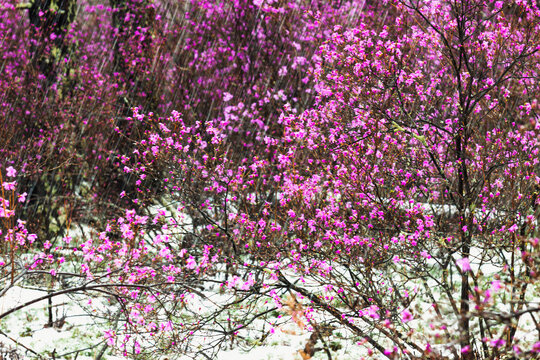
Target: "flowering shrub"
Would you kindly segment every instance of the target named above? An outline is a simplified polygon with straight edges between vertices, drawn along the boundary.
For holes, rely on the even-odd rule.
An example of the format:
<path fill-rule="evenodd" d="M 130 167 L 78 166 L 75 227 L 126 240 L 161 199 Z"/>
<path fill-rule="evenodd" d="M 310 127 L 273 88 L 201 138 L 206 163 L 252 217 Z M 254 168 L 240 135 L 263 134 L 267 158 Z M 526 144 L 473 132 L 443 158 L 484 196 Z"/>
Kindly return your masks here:
<path fill-rule="evenodd" d="M 229 3 L 216 1 L 190 1 L 183 5 L 179 2 L 126 0 L 112 1 L 107 5 L 91 1 L 34 1 L 24 5 L 12 0 L 1 1 L 2 72 L 0 82 L 3 98 L 0 114 L 3 145 L 2 156 L 27 170 L 23 187 L 30 189 L 28 215 L 35 218 L 34 229 L 43 239 L 61 236 L 66 224 L 51 227 L 49 219 L 59 212 L 70 211 L 74 221 L 103 223 L 107 216 L 117 215 L 123 211 L 111 205 L 123 202 L 117 195 L 135 191 L 136 185 L 130 174 L 123 171 L 120 154 L 127 156 L 134 150 L 133 145 L 152 125 L 132 117 L 132 108 L 139 107 L 146 113 L 153 112 L 157 118 L 167 117 L 173 109 L 179 109 L 190 124 L 203 120 L 236 135 L 235 145 L 240 149 L 256 146 L 261 153 L 266 153 L 266 137 L 281 136 L 282 128 L 277 122 L 279 114 L 275 109 L 287 103 L 298 110 L 310 103 L 312 97 L 309 73 L 318 57 L 313 53 L 335 23 L 354 20 L 364 2 L 344 2 L 340 6 L 324 1 L 302 1 L 286 3 L 255 3 L 246 0 Z M 81 6 L 75 17 L 72 9 Z"/>
<path fill-rule="evenodd" d="M 17 193 L 17 170 L 10 165 L 7 168 L 0 170 L 0 216 L 1 220 L 0 235 L 2 239 L 2 255 L 0 258 L 0 268 L 3 294 L 30 269 L 39 268 L 44 263 L 48 265 L 53 259 L 44 252 L 41 252 L 33 256 L 31 249 L 32 249 L 37 236 L 29 232 L 26 227 L 26 222 L 17 217 L 17 208 L 26 202 L 27 192 Z"/>
<path fill-rule="evenodd" d="M 367 22 L 354 29 L 335 27 L 333 35 L 321 48 L 321 61 L 315 70 L 317 98 L 315 105 L 298 114 L 286 106 L 280 121 L 285 135 L 265 140 L 275 150 L 264 157 L 246 150 L 239 154 L 230 151 L 232 139 L 226 129 L 202 121 L 189 126 L 177 113 L 142 141 L 135 172 L 144 176 L 147 165 L 162 162 L 168 171 L 165 184 L 180 214 L 188 214 L 192 221 L 186 235 L 169 240 L 174 254 L 191 247 L 186 267 L 208 281 L 225 271 L 221 288 L 246 302 L 266 298 L 279 308 L 288 291 L 301 298 L 309 320 L 334 322 L 349 330 L 359 343 L 389 358 L 432 357 L 488 358 L 508 354 L 527 357 L 534 353 L 537 345 L 525 338 L 519 322 L 538 313 L 537 299 L 533 294 L 537 285 L 537 247 L 539 129 L 537 115 L 531 110 L 536 102 L 538 51 L 538 9 L 525 2 L 508 7 L 498 2 L 471 1 L 458 8 L 452 3 L 392 2 L 399 14 L 393 24 L 372 29 Z M 253 318 L 263 317 L 264 312 L 250 314 Z M 244 317 L 239 329 L 251 322 Z M 196 239 L 185 244 L 186 236 Z M 209 330 L 207 322 L 199 330 Z M 223 335 L 239 335 L 237 330 Z M 510 41 L 514 47 L 501 46 Z"/>
<path fill-rule="evenodd" d="M 479 359 L 538 356 L 538 341 L 529 337 L 539 313 L 538 280 L 540 197 L 538 92 L 540 10 L 533 1 L 350 1 L 190 1 L 183 4 L 128 0 L 111 2 L 111 6 L 87 4 L 83 20 L 75 18 L 50 45 L 73 50 L 42 53 L 41 68 L 34 68 L 25 52 L 17 49 L 28 44 L 20 28 L 1 27 L 12 51 L 4 50 L 7 71 L 0 84 L 7 92 L 3 113 L 5 145 L 1 150 L 15 167 L 20 162 L 28 184 L 38 188 L 28 196 L 29 206 L 46 224 L 52 212 L 57 219 L 38 239 L 50 264 L 46 273 L 59 280 L 47 299 L 66 292 L 104 294 L 116 312 L 104 334 L 106 343 L 128 356 L 167 350 L 208 356 L 256 331 L 264 341 L 283 320 L 274 315 L 285 307 L 294 322 L 314 333 L 301 356 L 313 357 L 316 343 L 337 328 L 369 358 Z M 95 228 L 86 236 L 74 240 L 68 231 L 72 220 Z M 11 218 L 16 191 L 14 182 L 3 182 L 3 190 L 12 191 L 2 213 Z M 21 225 L 7 224 L 4 231 L 22 234 L 21 247 L 34 240 Z M 13 3 L 4 1 L 8 21 L 22 20 Z M 51 32 L 38 27 L 31 41 L 50 41 L 38 37 Z M 35 103 L 38 111 L 25 113 L 26 105 Z M 81 273 L 71 271 L 68 263 L 77 265 Z M 14 168 L 6 167 L 7 176 L 15 176 Z M 96 48 L 104 51 L 108 57 L 96 56 Z M 94 23 L 102 30 L 89 32 Z M 29 143 L 20 149 L 21 138 Z"/>

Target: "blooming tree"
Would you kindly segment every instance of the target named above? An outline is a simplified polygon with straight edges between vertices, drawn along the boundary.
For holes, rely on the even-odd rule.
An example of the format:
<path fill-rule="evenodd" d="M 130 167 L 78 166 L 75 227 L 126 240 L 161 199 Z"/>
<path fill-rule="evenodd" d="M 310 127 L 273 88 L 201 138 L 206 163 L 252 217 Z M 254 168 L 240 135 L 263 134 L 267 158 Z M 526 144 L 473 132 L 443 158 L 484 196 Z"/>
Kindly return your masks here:
<path fill-rule="evenodd" d="M 232 291 L 247 304 L 266 298 L 279 308 L 291 292 L 300 301 L 314 331 L 324 322 L 348 329 L 360 345 L 389 358 L 488 358 L 505 354 L 528 357 L 538 352 L 538 344 L 526 338 L 520 323 L 537 320 L 539 299 L 533 295 L 537 286 L 538 219 L 538 131 L 536 105 L 538 58 L 538 8 L 524 1 L 513 4 L 484 1 L 438 2 L 388 2 L 395 10 L 393 23 L 373 28 L 367 20 L 355 28 L 335 27 L 331 39 L 321 47 L 321 61 L 315 71 L 318 98 L 314 106 L 298 114 L 286 105 L 278 123 L 284 126 L 283 137 L 266 138 L 275 150 L 266 156 L 230 152 L 230 133 L 214 124 L 199 122 L 189 127 L 178 113 L 141 143 L 142 164 L 163 161 L 171 167 L 166 181 L 180 214 L 194 208 L 190 257 L 185 266 L 212 279 L 211 265 L 227 274 L 221 288 Z M 236 320 L 241 330 L 254 320 Z M 176 242 L 176 254 L 187 245 Z M 252 313 L 252 319 L 262 317 L 265 311 Z"/>
<path fill-rule="evenodd" d="M 38 127 L 26 135 L 40 147 L 17 152 L 17 136 L 3 150 L 13 162 L 4 168 L 7 177 L 16 175 L 15 165 L 31 153 L 34 159 L 20 171 L 32 184 L 36 164 L 47 164 L 48 180 L 41 180 L 43 197 L 54 188 L 79 206 L 98 208 L 100 190 L 119 205 L 102 217 L 78 218 L 95 227 L 81 239 L 70 238 L 68 215 L 56 234 L 44 232 L 39 268 L 26 264 L 14 270 L 16 245 L 10 245 L 11 282 L 27 268 L 57 279 L 46 299 L 64 293 L 104 294 L 114 310 L 109 328 L 104 329 L 105 342 L 128 356 L 168 349 L 210 358 L 228 343 L 242 344 L 248 335 L 264 341 L 284 319 L 276 314 L 286 310 L 292 320 L 313 333 L 302 353 L 306 359 L 314 355 L 319 340 L 331 358 L 326 338 L 339 331 L 367 357 L 398 359 L 478 359 L 538 356 L 538 336 L 539 174 L 540 129 L 538 113 L 540 10 L 534 1 L 463 0 L 459 1 L 409 0 L 333 2 L 234 1 L 227 2 L 194 0 L 174 6 L 165 2 L 113 1 L 110 6 L 88 5 L 95 20 L 113 14 L 104 33 L 91 34 L 75 20 L 70 35 L 85 34 L 89 48 L 75 48 L 65 63 L 88 64 L 71 73 L 68 65 L 55 72 L 56 82 L 42 83 L 45 95 L 71 81 L 82 89 L 91 78 L 104 86 L 82 97 L 112 97 L 102 108 L 112 121 L 84 113 L 85 137 L 104 142 L 97 147 L 72 144 L 81 124 L 61 111 L 50 128 Z M 46 97 L 50 112 L 58 105 L 89 107 L 94 104 L 65 91 Z M 41 160 L 48 141 L 65 144 L 60 156 L 66 163 L 65 172 L 51 171 L 59 159 L 51 155 Z M 17 190 L 13 182 L 3 182 L 12 199 L 5 199 L 4 214 L 10 219 Z M 11 72 L 3 83 L 25 90 L 13 80 L 25 66 L 7 59 Z M 20 111 L 20 99 L 7 97 L 4 119 Z M 90 45 L 110 50 L 105 72 Z M 9 222 L 3 231 L 35 238 Z M 94 170 L 95 181 L 86 195 L 80 190 Z M 132 114 L 125 114 L 133 101 L 142 103 Z M 24 114 L 28 129 L 33 122 L 32 114 Z M 69 249 L 69 262 L 60 260 Z M 68 174 L 71 181 L 59 186 Z M 99 131 L 103 125 L 112 135 Z"/>
<path fill-rule="evenodd" d="M 21 272 L 12 271 L 17 280 L 6 285 L 5 291 L 17 284 L 40 281 L 51 285 L 43 288 L 46 294 L 2 313 L 4 318 L 37 301 L 54 299 L 63 294 L 108 294 L 120 308 L 133 295 L 123 290 L 136 286 L 133 278 L 121 289 L 113 288 L 128 278 L 118 269 L 113 270 L 119 277 L 111 277 L 103 261 L 112 257 L 119 247 L 98 246 L 97 252 L 111 251 L 110 256 L 93 256 L 92 241 L 105 241 L 106 235 L 98 235 L 112 217 L 117 221 L 107 229 L 122 230 L 111 236 L 118 242 L 134 217 L 132 209 L 149 216 L 145 208 L 165 199 L 161 180 L 168 165 L 162 162 L 137 166 L 137 148 L 149 132 L 159 129 L 158 120 L 173 109 L 181 109 L 189 127 L 202 120 L 236 139 L 228 143 L 232 153 L 268 153 L 266 133 L 278 138 L 284 129 L 277 122 L 280 113 L 273 110 L 286 102 L 299 111 L 313 100 L 310 72 L 317 58 L 314 53 L 321 41 L 327 38 L 334 24 L 347 21 L 354 22 L 364 2 L 342 3 L 301 1 L 289 3 L 238 1 L 229 4 L 218 1 L 192 1 L 180 2 L 128 0 L 103 3 L 96 1 L 32 1 L 28 3 L 5 0 L 0 2 L 1 65 L 3 70 L 0 76 L 1 99 L 0 122 L 2 169 L 14 168 L 18 170 L 14 194 L 25 191 L 27 195 L 17 214 L 37 236 L 33 248 L 20 248 L 12 256 L 44 256 L 48 259 L 35 268 L 25 262 L 15 262 Z M 150 268 L 156 253 L 127 261 L 133 266 Z M 138 219 L 137 226 L 155 235 L 162 225 Z M 106 314 L 112 326 L 127 319 L 119 314 Z M 184 240 L 186 247 L 197 246 L 197 239 L 188 233 Z M 130 110 L 136 106 L 155 115 L 145 117 Z M 168 280 L 168 270 L 161 269 L 157 277 Z M 197 215 L 197 207 L 187 206 L 182 210 Z M 190 278 L 181 284 L 180 290 L 194 282 Z M 149 289 L 169 294 L 153 284 Z M 205 133 L 201 145 L 211 138 Z M 204 223 L 193 225 L 198 232 Z M 49 324 L 54 321 L 49 310 Z"/>

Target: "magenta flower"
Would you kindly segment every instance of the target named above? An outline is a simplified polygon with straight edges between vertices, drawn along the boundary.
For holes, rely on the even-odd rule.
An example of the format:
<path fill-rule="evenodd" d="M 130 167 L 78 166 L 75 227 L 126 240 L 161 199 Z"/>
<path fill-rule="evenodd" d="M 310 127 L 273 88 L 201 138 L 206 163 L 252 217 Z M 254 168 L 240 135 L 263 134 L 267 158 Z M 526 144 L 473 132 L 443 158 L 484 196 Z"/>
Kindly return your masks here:
<path fill-rule="evenodd" d="M 460 267 L 462 272 L 472 271 L 471 270 L 470 262 L 468 258 L 463 258 L 461 259 L 456 260 L 456 264 Z"/>
<path fill-rule="evenodd" d="M 371 305 L 368 309 L 367 307 L 367 312 L 366 314 L 370 316 L 372 318 L 376 320 L 380 319 L 380 315 L 378 313 L 379 308 L 375 305 Z"/>
<path fill-rule="evenodd" d="M 402 320 L 405 324 L 406 323 L 410 321 L 413 320 L 413 316 L 411 312 L 410 312 L 406 309 L 404 310 L 403 310 L 401 314 L 402 318 Z"/>
<path fill-rule="evenodd" d="M 233 97 L 233 95 L 227 92 L 226 91 L 223 95 L 223 101 L 226 102 L 230 101 Z"/>
<path fill-rule="evenodd" d="M 493 347 L 499 348 L 505 346 L 506 342 L 505 340 L 498 338 L 500 339 L 494 339 L 490 341 L 490 345 Z"/>
<path fill-rule="evenodd" d="M 10 177 L 15 177 L 17 173 L 17 171 L 11 166 L 10 166 L 6 169 L 7 173 L 7 176 Z"/>
<path fill-rule="evenodd" d="M 5 190 L 11 191 L 15 190 L 15 187 L 17 183 L 14 181 L 12 182 L 5 182 L 4 181 L 3 186 Z"/>
<path fill-rule="evenodd" d="M 112 330 L 107 330 L 103 333 L 105 333 L 105 337 L 108 345 L 110 346 L 114 345 L 115 341 L 115 332 Z"/>
<path fill-rule="evenodd" d="M 194 258 L 190 256 L 187 260 L 186 262 L 187 266 L 188 269 L 192 269 L 196 268 L 197 265 L 195 260 Z"/>
<path fill-rule="evenodd" d="M 23 193 L 18 195 L 18 202 L 20 203 L 24 203 L 26 201 L 27 193 L 25 192 Z"/>

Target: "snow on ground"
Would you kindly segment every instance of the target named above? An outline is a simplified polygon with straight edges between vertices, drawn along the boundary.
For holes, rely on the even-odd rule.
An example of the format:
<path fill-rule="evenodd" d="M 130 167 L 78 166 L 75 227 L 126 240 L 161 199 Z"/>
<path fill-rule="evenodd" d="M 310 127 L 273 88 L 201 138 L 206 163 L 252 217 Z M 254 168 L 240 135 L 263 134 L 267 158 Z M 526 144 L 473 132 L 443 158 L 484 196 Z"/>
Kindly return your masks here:
<path fill-rule="evenodd" d="M 94 320 L 84 307 L 84 299 L 74 299 L 64 295 L 55 297 L 53 301 L 53 312 L 56 323 L 54 327 L 47 327 L 47 310 L 48 304 L 46 300 L 31 305 L 7 317 L 0 322 L 0 341 L 6 345 L 17 348 L 20 354 L 25 354 L 25 358 L 35 358 L 29 350 L 44 355 L 44 358 L 52 358 L 53 351 L 57 359 L 75 359 L 77 349 L 91 348 L 79 352 L 76 359 L 91 360 L 103 345 L 94 346 L 102 341 L 102 329 L 99 320 Z M 304 349 L 311 333 L 293 321 L 289 320 L 277 325 L 274 332 L 261 344 L 256 344 L 250 349 L 234 347 L 222 350 L 217 356 L 217 360 L 303 360 L 300 351 Z M 0 312 L 4 312 L 22 303 L 46 295 L 46 289 L 36 289 L 14 286 L 0 300 Z M 358 359 L 366 354 L 366 349 L 347 339 L 336 336 L 336 331 L 333 338 L 339 345 L 332 353 L 332 358 L 346 360 Z M 534 326 L 529 316 L 524 316 L 520 322 L 517 337 L 525 342 L 534 341 L 531 336 L 535 337 Z M 259 333 L 247 331 L 243 334 L 245 339 L 257 339 Z M 315 353 L 313 359 L 327 359 L 326 353 L 322 350 Z M 125 359 L 120 356 L 115 356 L 108 354 L 102 359 L 115 360 Z M 429 306 L 424 306 L 422 316 L 431 317 Z M 93 299 L 94 309 L 105 306 L 97 299 Z M 445 352 L 445 345 L 434 345 L 439 351 Z M 415 324 L 419 320 L 413 320 L 410 325 L 417 328 Z M 286 311 L 279 311 L 285 320 Z M 323 344 L 319 341 L 316 346 L 320 348 Z M 157 355 L 154 359 L 161 359 Z"/>
<path fill-rule="evenodd" d="M 0 341 L 6 345 L 17 349 L 19 353 L 29 358 L 35 357 L 35 353 L 40 354 L 46 358 L 55 356 L 62 359 L 75 358 L 77 350 L 88 348 L 90 349 L 80 351 L 77 358 L 83 360 L 92 359 L 96 349 L 91 349 L 103 341 L 99 327 L 100 323 L 88 315 L 88 313 L 71 298 L 65 295 L 53 297 L 53 316 L 54 326 L 48 327 L 48 300 L 41 301 L 28 306 L 6 317 L 0 323 Z M 28 288 L 13 286 L 0 300 L 0 312 L 3 313 L 21 304 L 46 295 L 46 289 Z M 106 357 L 111 360 L 115 357 Z"/>
<path fill-rule="evenodd" d="M 93 359 L 103 346 L 103 330 L 111 327 L 89 315 L 89 309 L 83 305 L 89 300 L 82 298 L 74 299 L 66 295 L 53 297 L 53 310 L 55 326 L 47 327 L 48 304 L 46 300 L 31 305 L 5 318 L 0 321 L 0 343 L 17 348 L 20 354 L 25 354 L 26 358 L 34 358 L 32 352 L 43 355 L 47 358 L 52 358 L 53 353 L 58 358 L 88 360 Z M 261 344 L 257 343 L 250 349 L 235 347 L 222 350 L 218 355 L 217 360 L 303 360 L 300 351 L 305 347 L 311 333 L 294 322 L 285 312 L 281 312 L 283 319 L 290 319 L 275 327 L 274 332 Z M 47 284 L 40 288 L 14 286 L 0 298 L 0 314 L 32 299 L 39 298 L 47 293 Z M 338 346 L 332 352 L 332 358 L 341 360 L 358 359 L 366 354 L 366 348 L 334 333 L 332 340 L 337 342 Z M 523 316 L 519 323 L 517 338 L 526 343 L 534 342 L 535 326 L 530 316 Z M 409 324 L 419 329 L 426 318 L 434 319 L 435 315 L 430 312 L 430 304 L 422 301 L 416 313 L 422 321 L 414 320 Z M 500 272 L 502 268 L 489 263 L 483 263 L 481 267 L 485 276 L 491 276 Z M 480 249 L 473 248 L 471 252 L 471 266 L 474 273 L 478 273 Z M 215 289 L 207 288 L 204 294 L 216 304 L 225 299 Z M 74 238 L 85 238 L 91 229 L 74 228 L 69 233 Z M 245 339 L 257 340 L 261 333 L 247 330 L 243 335 Z M 528 287 L 527 299 L 539 302 L 538 297 L 535 293 L 535 287 Z M 107 305 L 99 299 L 93 299 L 93 309 L 103 310 Z M 209 311 L 212 305 L 201 300 L 201 304 L 193 303 L 192 306 Z M 313 359 L 327 359 L 326 353 L 322 350 L 315 353 Z M 315 291 L 320 284 L 307 282 L 303 284 Z M 112 356 L 108 353 L 103 359 L 114 360 L 124 359 L 122 356 Z M 432 279 L 428 279 L 428 286 L 434 289 L 438 286 Z M 435 297 L 444 303 L 444 297 L 435 291 Z M 457 323 L 447 325 L 451 332 L 456 329 Z M 438 351 L 445 352 L 444 345 L 435 345 Z M 424 334 L 428 335 L 431 331 L 424 327 Z M 289 277 L 294 278 L 295 274 L 285 272 Z M 315 347 L 323 347 L 320 340 Z M 428 261 L 431 265 L 435 265 L 433 261 Z M 255 326 L 263 324 L 254 323 Z M 81 349 L 79 353 L 74 352 Z"/>
<path fill-rule="evenodd" d="M 95 355 L 101 348 L 102 343 L 100 323 L 92 319 L 84 308 L 78 305 L 77 301 L 65 295 L 54 297 L 53 304 L 53 310 L 55 326 L 47 327 L 48 304 L 46 300 L 35 303 L 10 315 L 0 322 L 0 341 L 6 345 L 17 349 L 20 354 L 24 354 L 26 358 L 34 358 L 36 353 L 48 358 L 54 355 L 58 358 L 73 359 L 88 360 L 93 359 Z M 291 321 L 277 327 L 274 333 L 268 337 L 264 345 L 258 345 L 248 351 L 236 348 L 225 350 L 218 354 L 218 360 L 256 360 L 260 359 L 285 360 L 303 360 L 299 352 L 303 349 L 311 334 Z M 2 313 L 32 299 L 38 298 L 46 294 L 46 289 L 32 289 L 13 286 L 0 300 L 0 312 Z M 332 354 L 337 358 L 345 360 L 358 358 L 358 349 L 345 346 Z M 104 359 L 115 360 L 126 359 L 120 356 L 114 356 L 107 354 Z M 314 359 L 327 357 L 322 350 L 315 354 Z M 93 305 L 98 306 L 96 300 Z M 76 351 L 82 349 L 78 355 Z"/>

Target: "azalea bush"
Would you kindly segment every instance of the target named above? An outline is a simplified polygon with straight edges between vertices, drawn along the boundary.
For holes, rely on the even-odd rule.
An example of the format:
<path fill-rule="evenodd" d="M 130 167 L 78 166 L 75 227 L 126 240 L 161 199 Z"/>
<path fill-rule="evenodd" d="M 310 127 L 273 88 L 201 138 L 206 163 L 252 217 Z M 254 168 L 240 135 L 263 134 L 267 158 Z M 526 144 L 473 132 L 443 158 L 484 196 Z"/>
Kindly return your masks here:
<path fill-rule="evenodd" d="M 50 124 L 42 126 L 32 111 L 23 116 L 21 104 L 37 98 L 5 95 L 6 140 L 6 176 L 20 176 L 20 185 L 2 185 L 11 192 L 4 213 L 10 217 L 18 188 L 37 187 L 40 198 L 30 190 L 22 217 L 52 209 L 56 228 L 32 237 L 42 254 L 40 268 L 18 264 L 52 281 L 46 300 L 67 292 L 106 300 L 108 311 L 96 305 L 92 312 L 109 320 L 103 331 L 105 343 L 125 356 L 143 357 L 161 350 L 211 358 L 227 346 L 250 346 L 253 339 L 262 344 L 288 319 L 312 334 L 300 356 L 308 359 L 321 350 L 331 359 L 331 340 L 339 334 L 366 358 L 413 359 L 447 359 L 531 358 L 538 355 L 539 287 L 539 131 L 540 11 L 534 1 L 422 1 L 410 0 L 332 2 L 236 1 L 194 1 L 180 3 L 133 1 L 87 4 L 84 22 L 75 16 L 54 40 L 38 21 L 34 34 L 56 51 L 42 51 L 38 71 L 24 53 L 8 52 L 4 85 L 41 94 L 39 105 Z M 15 44 L 25 45 L 20 28 L 2 28 Z M 91 227 L 76 238 L 69 232 L 72 223 Z M 21 19 L 20 9 L 7 6 L 7 20 Z M 15 78 L 40 82 L 35 88 L 22 86 Z M 24 255 L 16 245 L 10 265 Z M 89 31 L 91 24 L 104 24 L 99 32 Z M 8 121 L 21 114 L 21 127 Z M 17 271 L 5 272 L 13 284 Z M 28 147 L 17 148 L 21 139 L 28 139 Z M 3 231 L 19 226 L 9 222 Z M 108 57 L 95 54 L 99 47 Z"/>
<path fill-rule="evenodd" d="M 178 112 L 142 141 L 134 171 L 144 176 L 148 165 L 162 163 L 168 171 L 165 184 L 170 193 L 171 222 L 183 229 L 177 236 L 169 235 L 162 251 L 173 254 L 170 262 L 183 264 L 183 276 L 194 271 L 202 286 L 217 282 L 225 294 L 235 294 L 230 303 L 271 303 L 265 308 L 247 308 L 236 318 L 228 314 L 227 323 L 237 325 L 223 330 L 219 316 L 227 306 L 217 308 L 210 323 L 195 317 L 190 325 L 172 318 L 172 330 L 188 335 L 216 331 L 218 337 L 242 337 L 242 330 L 261 319 L 271 327 L 268 311 L 282 307 L 294 295 L 308 328 L 315 332 L 322 326 L 345 329 L 367 355 L 391 358 L 491 358 L 506 355 L 528 358 L 539 352 L 537 340 L 528 336 L 538 321 L 538 231 L 538 130 L 536 108 L 538 57 L 538 9 L 532 4 L 471 1 L 461 3 L 389 2 L 396 10 L 394 23 L 372 28 L 367 20 L 355 28 L 335 27 L 332 37 L 320 48 L 320 61 L 315 70 L 316 104 L 300 113 L 285 105 L 278 121 L 283 127 L 283 136 L 266 139 L 275 150 L 265 157 L 255 153 L 231 151 L 231 134 L 225 129 L 202 121 L 191 125 Z M 205 294 L 187 289 L 183 298 L 205 298 Z M 176 218 L 189 214 L 187 222 Z"/>
<path fill-rule="evenodd" d="M 47 256 L 44 254 L 33 258 L 30 250 L 37 237 L 37 235 L 29 233 L 26 227 L 26 222 L 17 217 L 17 213 L 20 213 L 20 208 L 22 204 L 26 202 L 27 192 L 19 193 L 16 191 L 17 185 L 17 170 L 10 166 L 0 173 L 0 218 L 2 218 L 2 226 L 0 229 L 0 234 L 2 237 L 2 257 L 0 264 L 2 271 L 2 275 L 3 289 L 2 293 L 5 294 L 6 290 L 31 267 L 35 267 L 44 261 Z"/>
<path fill-rule="evenodd" d="M 284 118 L 291 124 L 289 138 L 298 146 L 284 161 L 285 182 L 281 202 L 289 208 L 290 223 L 302 246 L 313 246 L 322 254 L 334 297 L 340 299 L 349 310 L 341 315 L 368 317 L 359 336 L 369 335 L 369 329 L 390 339 L 394 347 L 378 347 L 370 335 L 366 339 L 390 357 L 424 356 L 456 356 L 464 358 L 488 358 L 507 353 L 529 357 L 521 347 L 527 330 L 516 336 L 522 315 L 538 312 L 536 263 L 528 255 L 537 251 L 538 183 L 538 118 L 533 111 L 538 75 L 538 10 L 533 4 L 471 1 L 459 4 L 403 1 L 392 4 L 404 13 L 397 18 L 395 26 L 375 31 L 367 27 L 336 32 L 331 42 L 321 48 L 329 70 L 319 68 L 319 105 L 301 114 Z M 422 318 L 427 310 L 418 305 L 422 300 L 432 305 L 435 316 L 429 325 L 443 340 L 430 340 L 426 334 L 414 335 L 415 328 L 405 324 L 415 319 L 412 309 Z M 359 297 L 370 300 L 357 309 Z M 529 343 L 526 350 L 536 352 L 538 347 Z M 502 290 L 503 295 L 495 301 L 492 294 Z M 434 341 L 444 345 L 434 352 Z M 387 325 L 378 324 L 379 316 Z"/>
<path fill-rule="evenodd" d="M 130 193 L 136 191 L 136 179 L 123 169 L 121 155 L 128 156 L 134 150 L 133 145 L 152 125 L 132 118 L 132 107 L 153 113 L 158 118 L 167 118 L 173 109 L 181 111 L 188 122 L 211 122 L 236 134 L 239 150 L 257 145 L 260 153 L 266 153 L 265 135 L 280 136 L 282 129 L 277 123 L 279 113 L 273 109 L 287 103 L 300 110 L 313 100 L 309 75 L 316 58 L 315 51 L 336 23 L 348 21 L 354 23 L 364 2 L 321 2 L 302 1 L 279 4 L 239 1 L 228 4 L 216 1 L 194 1 L 180 2 L 127 0 L 106 2 L 88 1 L 34 1 L 27 3 L 5 0 L 0 5 L 2 20 L 2 73 L 0 81 L 2 92 L 2 155 L 10 165 L 26 170 L 22 187 L 28 188 L 29 200 L 27 215 L 36 218 L 32 225 L 41 238 L 50 240 L 62 236 L 67 224 L 58 217 L 58 213 L 68 213 L 79 223 L 104 223 L 106 217 L 120 214 L 126 206 L 118 195 L 123 191 Z"/>
<path fill-rule="evenodd" d="M 18 284 L 47 282 L 45 301 L 64 294 L 85 294 L 98 279 L 107 272 L 107 266 L 91 257 L 90 244 L 85 250 L 81 246 L 106 228 L 109 218 L 119 219 L 133 209 L 146 214 L 152 212 L 157 202 L 164 202 L 167 194 L 161 183 L 168 170 L 168 164 L 158 162 L 145 168 L 146 175 L 136 174 L 131 167 L 138 157 L 137 148 L 148 132 L 158 129 L 158 120 L 167 118 L 172 109 L 181 109 L 188 124 L 209 123 L 235 138 L 230 152 L 267 154 L 273 151 L 267 147 L 268 136 L 279 138 L 283 131 L 274 108 L 289 102 L 298 112 L 315 98 L 311 88 L 312 70 L 317 60 L 316 49 L 329 36 L 333 25 L 347 21 L 356 22 L 364 2 L 299 1 L 287 3 L 196 1 L 177 2 L 157 1 L 33 1 L 26 3 L 6 0 L 0 2 L 1 67 L 0 84 L 2 99 L 0 122 L 2 169 L 15 168 L 18 175 L 14 193 L 28 193 L 17 214 L 36 237 L 32 248 L 21 247 L 12 256 L 44 254 L 51 261 L 37 273 L 23 270 L 28 264 L 15 261 L 22 273 L 20 278 L 5 287 L 5 291 Z M 114 284 L 113 277 L 110 282 L 99 284 L 92 296 Z M 185 236 L 185 246 L 197 245 L 193 237 Z M 153 113 L 142 121 L 136 109 L 143 113 Z M 6 311 L 3 316 L 8 316 L 22 307 Z M 115 324 L 115 314 L 104 314 Z M 140 185 L 146 179 L 143 196 Z M 187 213 L 197 208 L 185 207 Z"/>

